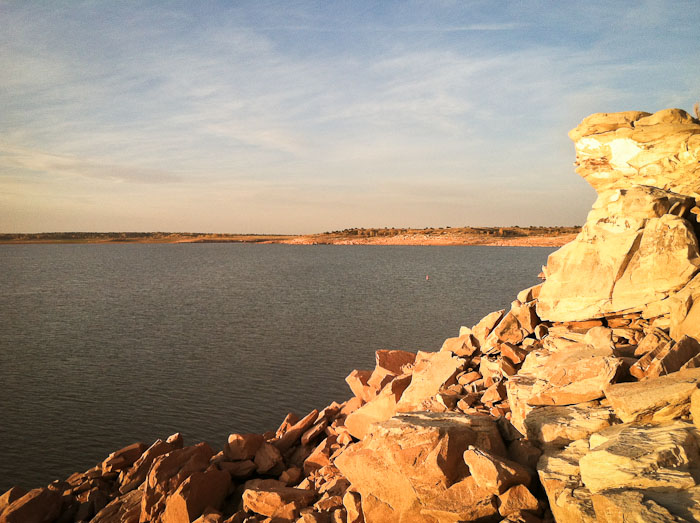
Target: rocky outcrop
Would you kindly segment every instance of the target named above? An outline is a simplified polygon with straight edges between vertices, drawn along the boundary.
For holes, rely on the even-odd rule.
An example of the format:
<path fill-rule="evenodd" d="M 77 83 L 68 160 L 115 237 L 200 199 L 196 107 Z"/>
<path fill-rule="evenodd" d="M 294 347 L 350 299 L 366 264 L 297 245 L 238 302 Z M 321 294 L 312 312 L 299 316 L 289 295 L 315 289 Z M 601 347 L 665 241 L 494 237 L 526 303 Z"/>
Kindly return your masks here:
<path fill-rule="evenodd" d="M 374 370 L 354 370 L 346 379 L 354 397 L 300 417 L 290 412 L 277 429 L 263 434 L 231 434 L 220 453 L 203 443 L 185 447 L 178 433 L 149 447 L 139 442 L 116 451 L 92 469 L 28 492 L 15 487 L 0 497 L 0 522 L 95 522 L 99 523 L 408 522 L 508 521 L 513 522 L 659 522 L 700 521 L 700 251 L 697 240 L 700 190 L 700 123 L 678 109 L 651 114 L 638 112 L 592 115 L 569 134 L 576 143 L 578 171 L 600 194 L 578 238 L 550 256 L 540 284 L 521 291 L 508 308 L 488 314 L 472 327 L 462 327 L 435 352 L 377 351 Z"/>

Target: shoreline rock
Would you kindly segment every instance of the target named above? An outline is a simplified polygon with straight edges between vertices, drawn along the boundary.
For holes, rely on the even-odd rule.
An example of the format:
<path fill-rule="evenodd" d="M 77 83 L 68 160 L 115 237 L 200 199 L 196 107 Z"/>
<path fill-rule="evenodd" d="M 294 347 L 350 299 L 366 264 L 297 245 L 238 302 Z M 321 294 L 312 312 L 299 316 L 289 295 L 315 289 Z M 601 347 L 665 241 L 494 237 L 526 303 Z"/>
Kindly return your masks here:
<path fill-rule="evenodd" d="M 489 314 L 472 327 L 464 326 L 436 352 L 377 351 L 375 369 L 353 371 L 346 380 L 354 397 L 300 417 L 290 413 L 277 429 L 263 434 L 231 434 L 223 450 L 217 452 L 204 442 L 186 447 L 178 433 L 150 445 L 136 442 L 113 453 L 93 468 L 28 492 L 14 487 L 0 497 L 0 522 L 195 523 L 485 522 L 700 521 L 700 281 L 700 225 L 700 123 L 679 109 L 652 114 L 637 112 L 591 115 L 569 134 L 576 144 L 578 171 L 600 194 L 579 236 L 551 255 L 543 271 L 544 283 L 519 292 L 509 308 Z"/>

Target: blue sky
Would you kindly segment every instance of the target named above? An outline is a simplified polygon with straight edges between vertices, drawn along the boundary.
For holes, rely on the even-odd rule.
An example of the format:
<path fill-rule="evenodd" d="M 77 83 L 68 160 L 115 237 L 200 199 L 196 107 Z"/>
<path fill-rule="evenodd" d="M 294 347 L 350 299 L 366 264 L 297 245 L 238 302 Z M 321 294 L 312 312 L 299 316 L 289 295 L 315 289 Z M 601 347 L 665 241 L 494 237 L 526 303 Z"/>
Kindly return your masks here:
<path fill-rule="evenodd" d="M 308 233 L 352 227 L 581 224 L 596 194 L 573 172 L 574 149 L 566 133 L 589 113 L 681 107 L 689 111 L 700 98 L 700 5 L 695 1 L 544 2 L 452 1 L 289 1 L 149 2 L 0 0 L 0 232 L 78 231 L 166 231 Z"/>

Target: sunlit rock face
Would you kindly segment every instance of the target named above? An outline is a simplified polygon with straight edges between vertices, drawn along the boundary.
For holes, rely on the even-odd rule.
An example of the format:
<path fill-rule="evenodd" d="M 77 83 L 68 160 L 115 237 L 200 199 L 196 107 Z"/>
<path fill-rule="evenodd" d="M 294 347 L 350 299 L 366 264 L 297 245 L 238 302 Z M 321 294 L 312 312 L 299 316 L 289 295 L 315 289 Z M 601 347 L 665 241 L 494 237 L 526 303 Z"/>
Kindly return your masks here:
<path fill-rule="evenodd" d="M 546 280 L 541 290 L 537 310 L 540 319 L 554 321 L 577 321 L 598 318 L 614 313 L 640 311 L 647 305 L 662 301 L 685 287 L 700 268 L 700 254 L 695 230 L 698 213 L 696 198 L 700 198 L 700 122 L 679 109 L 667 109 L 651 115 L 644 112 L 600 113 L 589 116 L 569 134 L 576 144 L 577 172 L 593 186 L 599 194 L 581 232 L 576 239 L 551 255 L 545 270 Z"/>

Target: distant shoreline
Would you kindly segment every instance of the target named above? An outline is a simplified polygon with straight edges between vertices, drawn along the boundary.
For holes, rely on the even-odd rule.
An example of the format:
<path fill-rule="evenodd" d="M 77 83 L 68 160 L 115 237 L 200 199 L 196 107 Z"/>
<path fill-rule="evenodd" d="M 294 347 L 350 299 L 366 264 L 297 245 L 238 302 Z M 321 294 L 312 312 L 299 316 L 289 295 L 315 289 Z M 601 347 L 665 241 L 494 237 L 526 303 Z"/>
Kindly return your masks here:
<path fill-rule="evenodd" d="M 120 232 L 96 233 L 73 232 L 67 233 L 0 234 L 0 244 L 166 244 L 189 243 L 248 243 L 302 245 L 405 245 L 445 246 L 466 245 L 499 246 L 536 246 L 554 247 L 561 246 L 573 240 L 578 232 L 580 227 L 477 227 L 448 228 L 404 229 L 389 228 L 355 229 L 306 235 L 226 234 L 194 233 L 163 233 L 159 232 L 143 233 Z"/>

